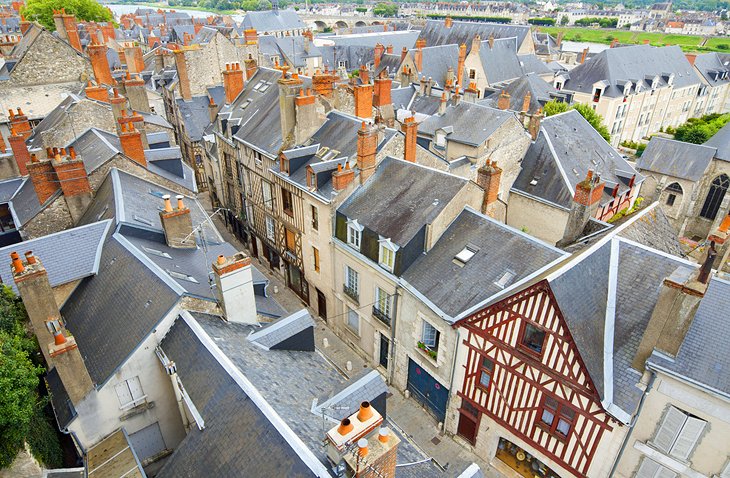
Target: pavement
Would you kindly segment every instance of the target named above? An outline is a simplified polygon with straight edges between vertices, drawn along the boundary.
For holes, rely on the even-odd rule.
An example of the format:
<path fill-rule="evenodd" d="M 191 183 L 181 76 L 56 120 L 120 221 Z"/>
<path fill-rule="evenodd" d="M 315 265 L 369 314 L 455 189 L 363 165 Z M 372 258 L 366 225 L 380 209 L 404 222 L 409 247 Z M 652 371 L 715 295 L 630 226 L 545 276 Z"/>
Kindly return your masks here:
<path fill-rule="evenodd" d="M 486 461 L 474 453 L 464 444 L 457 442 L 458 438 L 454 438 L 445 434 L 440 430 L 437 422 L 415 400 L 405 397 L 403 393 L 393 387 L 389 387 L 387 410 L 389 425 L 403 437 L 425 457 L 426 463 L 412 462 L 398 464 L 399 475 L 458 477 L 471 463 L 477 463 L 486 478 L 505 478 L 505 475 L 499 472 Z M 337 336 L 317 315 L 313 309 L 307 307 L 316 324 L 315 333 L 315 348 L 346 377 L 351 378 L 356 376 L 369 366 L 366 361 Z M 262 262 L 252 257 L 252 264 L 271 281 L 267 291 L 287 312 L 294 312 L 306 306 L 297 295 L 286 286 L 284 279 L 272 271 Z M 214 221 L 223 238 L 240 250 L 249 251 L 226 227 L 220 216 L 215 216 Z M 207 210 L 212 210 L 203 193 L 199 199 Z M 403 473 L 410 467 L 413 473 Z M 424 465 L 428 465 L 428 471 L 424 470 Z"/>

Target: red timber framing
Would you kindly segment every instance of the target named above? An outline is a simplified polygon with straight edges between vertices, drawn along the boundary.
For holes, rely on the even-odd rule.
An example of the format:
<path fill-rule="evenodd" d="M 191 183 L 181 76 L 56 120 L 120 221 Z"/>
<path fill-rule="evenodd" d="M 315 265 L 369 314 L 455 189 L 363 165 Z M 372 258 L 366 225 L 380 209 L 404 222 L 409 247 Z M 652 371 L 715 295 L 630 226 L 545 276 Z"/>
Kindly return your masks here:
<path fill-rule="evenodd" d="M 467 330 L 464 345 L 467 349 L 464 383 L 459 395 L 478 410 L 555 462 L 577 476 L 586 477 L 594 455 L 604 432 L 612 430 L 611 419 L 603 410 L 598 393 L 589 376 L 546 279 L 505 299 L 474 314 L 458 324 Z M 542 409 L 546 396 L 575 412 L 567 436 L 562 436 L 541 422 Z M 535 325 L 546 332 L 541 354 L 527 350 L 519 344 L 526 323 Z M 481 364 L 486 356 L 494 363 L 488 388 L 480 384 Z"/>

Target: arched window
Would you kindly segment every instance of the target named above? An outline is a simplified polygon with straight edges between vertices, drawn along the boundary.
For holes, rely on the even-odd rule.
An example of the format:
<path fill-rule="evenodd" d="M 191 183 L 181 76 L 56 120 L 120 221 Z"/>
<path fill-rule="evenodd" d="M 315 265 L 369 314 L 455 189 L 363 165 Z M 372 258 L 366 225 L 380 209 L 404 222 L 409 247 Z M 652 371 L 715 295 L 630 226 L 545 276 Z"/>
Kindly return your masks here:
<path fill-rule="evenodd" d="M 700 216 L 707 219 L 714 220 L 718 212 L 723 199 L 730 185 L 730 179 L 727 175 L 723 174 L 713 180 L 700 214 Z"/>
<path fill-rule="evenodd" d="M 670 207 L 674 205 L 677 197 L 677 195 L 683 195 L 683 190 L 680 184 L 675 182 L 665 188 L 665 192 L 667 193 L 665 204 Z"/>

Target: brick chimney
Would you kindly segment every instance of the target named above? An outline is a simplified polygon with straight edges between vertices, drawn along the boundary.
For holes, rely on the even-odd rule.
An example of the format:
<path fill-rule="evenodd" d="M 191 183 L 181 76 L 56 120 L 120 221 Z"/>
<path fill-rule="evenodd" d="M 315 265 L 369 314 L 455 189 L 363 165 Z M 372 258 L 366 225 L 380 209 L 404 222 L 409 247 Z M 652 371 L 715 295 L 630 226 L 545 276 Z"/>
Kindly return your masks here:
<path fill-rule="evenodd" d="M 487 160 L 484 166 L 480 167 L 477 172 L 477 179 L 476 183 L 484 190 L 484 195 L 481 210 L 482 214 L 486 214 L 491 217 L 495 217 L 496 213 L 495 209 L 499 194 L 502 169 L 497 166 L 495 161 Z"/>
<path fill-rule="evenodd" d="M 23 176 L 28 175 L 27 164 L 31 159 L 25 140 L 24 136 L 20 135 L 11 127 L 11 135 L 8 137 L 8 141 L 18 167 L 19 174 Z"/>
<path fill-rule="evenodd" d="M 389 54 L 393 54 L 394 48 L 392 44 L 388 44 L 386 47 L 385 53 Z"/>
<path fill-rule="evenodd" d="M 279 91 L 279 101 L 281 128 L 283 145 L 286 148 L 292 145 L 295 140 L 296 112 L 295 98 L 297 97 L 303 82 L 295 72 L 292 76 L 287 77 L 288 66 L 281 66 L 282 76 L 278 81 Z"/>
<path fill-rule="evenodd" d="M 148 96 L 144 81 L 139 75 L 132 77 L 128 73 L 124 83 L 126 95 L 129 101 L 129 105 L 133 110 L 147 113 L 151 112 Z"/>
<path fill-rule="evenodd" d="M 583 64 L 585 61 L 587 57 L 589 50 L 589 48 L 585 48 L 582 52 L 580 60 L 580 64 Z"/>
<path fill-rule="evenodd" d="M 210 122 L 213 123 L 216 121 L 217 117 L 218 106 L 215 102 L 214 98 L 211 95 L 209 98 L 209 106 L 208 104 Z"/>
<path fill-rule="evenodd" d="M 384 54 L 385 50 L 385 46 L 380 43 L 377 43 L 374 48 L 374 68 L 377 69 L 380 63 L 383 54 Z"/>
<path fill-rule="evenodd" d="M 471 103 L 476 103 L 478 96 L 478 90 L 475 82 L 470 82 L 469 86 L 464 90 L 464 101 Z"/>
<path fill-rule="evenodd" d="M 144 152 L 144 146 L 142 141 L 141 134 L 132 123 L 128 122 L 120 123 L 121 130 L 119 137 L 124 155 L 128 157 L 145 168 L 147 167 L 147 163 Z"/>
<path fill-rule="evenodd" d="M 177 207 L 173 209 L 169 195 L 163 195 L 164 208 L 159 214 L 167 245 L 172 248 L 196 248 L 196 240 L 193 231 L 193 227 L 190 209 L 185 206 L 183 202 L 183 196 L 179 195 L 176 197 L 177 201 Z"/>
<path fill-rule="evenodd" d="M 615 48 L 618 44 L 619 41 L 618 38 L 613 38 L 613 39 L 610 44 L 610 48 Z"/>
<path fill-rule="evenodd" d="M 377 128 L 363 121 L 361 127 L 357 134 L 357 164 L 360 174 L 360 183 L 364 184 L 375 171 L 376 165 L 376 153 L 378 142 Z"/>
<path fill-rule="evenodd" d="M 511 98 L 510 94 L 508 93 L 504 90 L 502 90 L 499 96 L 498 103 L 498 108 L 501 110 L 508 110 L 510 106 L 510 102 Z"/>
<path fill-rule="evenodd" d="M 223 81 L 225 92 L 226 104 L 232 104 L 233 102 L 244 88 L 244 82 L 243 71 L 240 66 L 240 63 L 236 62 L 231 64 L 227 63 L 226 68 L 223 72 Z"/>
<path fill-rule="evenodd" d="M 36 192 L 40 205 L 45 204 L 47 200 L 57 192 L 60 188 L 52 163 L 52 158 L 39 159 L 33 154 L 30 161 L 27 165 L 28 174 Z"/>
<path fill-rule="evenodd" d="M 369 438 L 365 437 L 356 441 L 357 448 L 353 447 L 352 451 L 344 455 L 345 464 L 347 469 L 345 475 L 357 478 L 396 478 L 396 464 L 397 452 L 400 441 L 398 437 L 387 428 L 383 427 L 378 429 L 377 433 L 371 433 Z"/>
<path fill-rule="evenodd" d="M 480 35 L 476 34 L 472 40 L 471 52 L 475 54 L 478 54 L 480 50 L 481 46 L 481 40 L 482 42 Z"/>
<path fill-rule="evenodd" d="M 107 22 L 107 23 L 101 26 L 101 28 L 103 39 L 104 44 L 111 39 L 116 39 L 116 34 L 114 26 L 111 22 Z M 88 50 L 88 45 L 87 48 Z"/>
<path fill-rule="evenodd" d="M 686 266 L 680 266 L 667 278 L 663 281 L 656 304 L 649 322 L 645 330 L 631 366 L 637 370 L 642 371 L 648 358 L 655 348 L 670 357 L 676 357 L 683 342 L 686 334 L 693 321 L 700 303 L 706 292 L 710 279 L 713 264 L 717 255 L 714 242 L 710 242 L 707 255 L 701 267 L 697 269 Z"/>
<path fill-rule="evenodd" d="M 576 185 L 573 201 L 564 233 L 563 237 L 558 243 L 558 247 L 572 243 L 577 239 L 582 237 L 584 229 L 591 217 L 594 217 L 604 190 L 605 183 L 601 182 L 599 177 L 589 170 L 585 179 Z"/>
<path fill-rule="evenodd" d="M 362 84 L 368 84 L 370 83 L 370 79 L 369 72 L 366 66 L 365 65 L 361 65 L 359 69 L 359 77 L 361 81 Z"/>
<path fill-rule="evenodd" d="M 87 52 L 89 56 L 96 81 L 98 85 L 113 85 L 115 82 L 111 74 L 107 57 L 107 46 L 98 44 L 94 38 L 92 38 L 92 43 L 87 46 Z"/>
<path fill-rule="evenodd" d="M 408 53 L 408 49 L 407 47 L 403 47 L 401 51 L 401 61 L 402 63 Z"/>
<path fill-rule="evenodd" d="M 354 97 L 355 109 L 354 113 L 357 117 L 365 119 L 372 117 L 373 102 L 374 86 L 370 84 L 366 84 L 362 85 L 358 85 L 354 87 Z"/>
<path fill-rule="evenodd" d="M 54 24 L 57 33 L 59 37 L 63 40 L 67 40 L 68 38 L 66 31 L 66 26 L 63 17 L 64 13 L 65 15 L 65 10 L 53 10 L 53 16 Z"/>
<path fill-rule="evenodd" d="M 254 29 L 247 29 L 245 30 L 244 31 L 244 38 L 246 45 L 257 45 L 258 43 L 258 35 L 256 30 Z"/>
<path fill-rule="evenodd" d="M 13 251 L 10 255 L 12 261 L 11 270 L 20 296 L 24 304 L 34 332 L 40 344 L 46 344 L 53 341 L 53 336 L 46 326 L 46 321 L 50 318 L 60 318 L 60 312 L 46 271 L 40 259 L 34 256 L 32 252 L 28 251 L 25 256 L 25 260 L 20 259 L 18 253 Z M 45 347 L 41 346 L 41 350 L 47 363 L 52 364 L 50 355 Z"/>
<path fill-rule="evenodd" d="M 446 92 L 443 92 L 440 100 L 437 114 L 440 115 L 444 115 L 446 111 L 448 101 Z"/>
<path fill-rule="evenodd" d="M 67 29 L 67 39 L 69 43 L 75 50 L 79 52 L 83 52 L 83 50 L 77 28 L 75 22 L 75 17 L 71 16 L 74 21 Z"/>
<path fill-rule="evenodd" d="M 414 117 L 406 117 L 401 126 L 401 131 L 405 134 L 404 143 L 404 160 L 414 163 L 416 162 L 417 135 L 418 127 Z"/>
<path fill-rule="evenodd" d="M 90 99 L 106 103 L 109 103 L 109 99 L 108 92 L 106 88 L 98 85 L 94 85 L 91 81 L 88 81 L 87 87 L 85 89 L 86 96 Z"/>
<path fill-rule="evenodd" d="M 124 55 L 128 71 L 133 74 L 141 74 L 145 68 L 142 51 L 141 47 L 135 44 L 130 45 L 126 45 L 124 48 Z"/>
<path fill-rule="evenodd" d="M 10 127 L 14 129 L 16 133 L 22 136 L 26 139 L 32 134 L 32 129 L 28 118 L 19 106 L 17 109 L 17 114 L 10 110 L 9 109 L 10 123 Z"/>
<path fill-rule="evenodd" d="M 416 44 L 416 48 L 414 52 L 414 61 L 416 68 L 419 72 L 421 72 L 423 67 L 423 47 L 419 45 L 420 39 Z"/>
<path fill-rule="evenodd" d="M 191 86 L 185 56 L 185 52 L 182 50 L 173 50 L 177 72 L 178 72 L 178 85 L 180 92 L 180 94 L 184 101 L 191 101 L 192 99 Z"/>
<path fill-rule="evenodd" d="M 447 16 L 444 20 L 444 24 L 445 28 L 451 28 L 453 25 L 453 19 L 449 16 Z"/>
<path fill-rule="evenodd" d="M 334 90 L 334 85 L 337 79 L 337 78 L 334 72 L 329 71 L 327 66 L 325 66 L 324 74 L 319 70 L 317 70 L 312 78 L 312 83 L 314 91 L 317 94 L 328 98 L 332 97 Z"/>
<path fill-rule="evenodd" d="M 228 322 L 254 325 L 258 324 L 251 265 L 251 259 L 242 252 L 239 252 L 230 257 L 219 255 L 217 259 L 212 265 L 216 287 L 216 294 L 224 315 Z"/>
<path fill-rule="evenodd" d="M 244 66 L 246 75 L 246 79 L 249 80 L 254 76 L 257 70 L 257 62 L 249 54 L 249 58 L 244 60 Z"/>
<path fill-rule="evenodd" d="M 57 155 L 52 161 L 52 165 L 61 188 L 71 216 L 74 223 L 77 223 L 84 213 L 87 207 L 93 198 L 92 190 L 89 182 L 88 175 L 84 166 L 83 160 L 77 156 L 73 147 L 68 147 L 68 156 Z"/>
<path fill-rule="evenodd" d="M 391 97 L 392 81 L 388 76 L 385 70 L 382 70 L 378 78 L 374 79 L 374 90 L 373 103 L 378 112 L 378 115 L 380 119 L 386 126 L 391 127 L 394 125 L 395 115 Z"/>
<path fill-rule="evenodd" d="M 537 139 L 540 129 L 541 120 L 544 115 L 541 108 L 529 117 L 528 127 L 528 131 L 533 141 Z"/>
<path fill-rule="evenodd" d="M 462 43 L 459 48 L 459 52 L 456 75 L 457 79 L 457 83 L 459 86 L 463 86 L 463 78 L 465 66 L 466 52 L 466 45 Z"/>
<path fill-rule="evenodd" d="M 559 51 L 560 50 L 564 36 L 564 31 L 560 31 L 557 33 L 556 42 L 556 47 Z"/>
<path fill-rule="evenodd" d="M 52 363 L 56 370 L 72 403 L 77 406 L 82 400 L 94 387 L 93 382 L 89 374 L 74 337 L 69 334 L 64 334 L 63 327 L 58 319 L 47 320 L 46 328 L 53 331 L 53 339 L 46 343 L 47 352 L 51 359 L 49 367 Z"/>
<path fill-rule="evenodd" d="M 521 111 L 527 113 L 525 112 L 529 112 L 531 100 L 531 92 L 527 91 L 523 98 L 523 102 Z"/>
<path fill-rule="evenodd" d="M 316 98 L 309 87 L 306 92 L 302 89 L 294 101 L 295 105 L 295 112 L 296 118 L 294 131 L 295 143 L 297 145 L 303 144 L 318 130 L 322 123 L 317 112 Z"/>
<path fill-rule="evenodd" d="M 20 30 L 22 35 L 25 35 L 29 29 L 31 25 L 32 24 L 28 21 L 27 21 L 23 14 L 20 17 L 21 21 L 20 22 Z"/>
<path fill-rule="evenodd" d="M 337 171 L 332 174 L 332 180 L 333 188 L 336 192 L 344 190 L 349 184 L 353 182 L 354 178 L 354 170 L 349 167 L 349 161 L 344 167 L 339 163 Z"/>
<path fill-rule="evenodd" d="M 117 88 L 112 88 L 112 91 L 109 97 L 109 102 L 111 105 L 114 120 L 117 125 L 117 131 L 121 133 L 120 119 L 126 116 L 127 102 L 127 98 L 119 94 Z"/>

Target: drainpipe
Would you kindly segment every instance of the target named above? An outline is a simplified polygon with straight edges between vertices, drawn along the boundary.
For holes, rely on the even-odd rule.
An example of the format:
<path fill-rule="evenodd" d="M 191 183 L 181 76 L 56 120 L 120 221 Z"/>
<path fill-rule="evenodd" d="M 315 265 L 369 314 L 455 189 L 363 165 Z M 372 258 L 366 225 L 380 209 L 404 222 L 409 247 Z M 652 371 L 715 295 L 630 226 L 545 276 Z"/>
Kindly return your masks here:
<path fill-rule="evenodd" d="M 619 463 L 633 433 L 636 422 L 641 413 L 646 398 L 653 386 L 657 374 L 653 370 L 649 370 L 651 374 L 646 388 L 641 398 L 637 411 L 633 417 L 630 425 L 630 429 L 625 438 L 608 476 L 614 476 Z"/>
<path fill-rule="evenodd" d="M 402 289 L 398 282 L 396 284 L 393 308 L 394 311 L 393 318 L 390 329 L 391 329 L 391 334 L 389 356 L 388 378 L 387 382 L 389 386 L 393 383 L 393 379 L 395 367 L 396 331 L 396 327 L 398 312 L 398 303 L 401 296 L 400 292 Z"/>
<path fill-rule="evenodd" d="M 461 335 L 460 331 L 461 329 L 460 327 L 455 330 L 457 335 L 453 354 L 451 372 L 449 386 L 449 392 L 446 409 L 447 413 L 445 416 L 443 426 L 442 432 L 446 434 L 446 424 L 448 417 L 448 411 L 450 407 L 454 393 L 453 394 L 454 389 L 455 373 L 457 358 L 459 347 L 461 343 Z"/>

